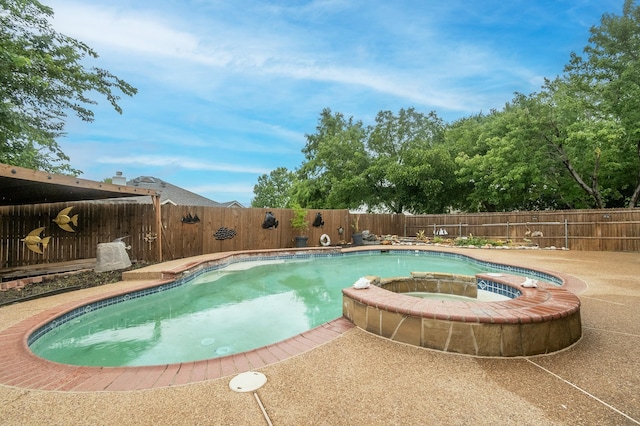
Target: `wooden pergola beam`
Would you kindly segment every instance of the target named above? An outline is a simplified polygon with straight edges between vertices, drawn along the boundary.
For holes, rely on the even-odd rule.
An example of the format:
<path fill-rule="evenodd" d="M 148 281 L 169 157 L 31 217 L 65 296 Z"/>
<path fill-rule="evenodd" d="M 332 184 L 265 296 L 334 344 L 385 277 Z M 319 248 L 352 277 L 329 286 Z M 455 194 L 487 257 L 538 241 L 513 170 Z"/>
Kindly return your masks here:
<path fill-rule="evenodd" d="M 151 196 L 155 214 L 155 229 L 158 245 L 157 252 L 158 260 L 162 262 L 162 231 L 160 194 L 152 189 L 123 185 L 117 185 L 40 171 L 4 164 L 0 164 L 0 206 L 54 203 L 76 201 L 87 201 L 139 196 Z"/>

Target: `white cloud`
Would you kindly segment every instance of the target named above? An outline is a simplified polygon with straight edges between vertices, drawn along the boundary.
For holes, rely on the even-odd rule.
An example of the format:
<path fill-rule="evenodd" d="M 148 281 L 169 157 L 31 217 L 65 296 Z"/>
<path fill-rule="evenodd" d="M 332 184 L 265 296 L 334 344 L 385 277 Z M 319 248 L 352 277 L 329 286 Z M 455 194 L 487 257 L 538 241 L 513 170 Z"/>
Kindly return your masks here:
<path fill-rule="evenodd" d="M 236 70 L 259 67 L 272 58 L 281 47 L 278 43 L 273 44 L 269 37 L 259 36 L 246 36 L 244 30 L 232 27 L 220 20 L 212 20 L 206 31 L 196 28 L 180 29 L 179 26 L 188 27 L 184 17 L 162 16 L 151 7 L 147 10 L 137 10 L 132 8 L 124 10 L 111 6 L 63 1 L 57 1 L 54 8 L 55 12 L 54 25 L 59 31 L 84 41 L 90 45 L 115 50 L 133 57 L 141 55 L 148 58 L 156 58 L 164 60 L 182 60 L 190 63 L 216 67 L 232 66 Z"/>
<path fill-rule="evenodd" d="M 150 11 L 129 10 L 123 11 L 115 7 L 62 1 L 56 3 L 56 26 L 62 31 L 89 43 L 116 50 L 144 67 L 144 61 L 152 61 L 155 69 L 147 76 L 182 86 L 190 86 L 194 92 L 215 94 L 226 81 L 220 79 L 222 75 L 244 74 L 250 86 L 252 79 L 259 76 L 280 79 L 291 79 L 349 86 L 357 86 L 402 99 L 410 103 L 451 110 L 466 110 L 470 108 L 468 95 L 456 88 L 457 78 L 487 76 L 502 61 L 492 53 L 473 45 L 462 45 L 444 40 L 434 44 L 429 31 L 424 31 L 426 39 L 418 46 L 397 46 L 395 56 L 404 50 L 400 57 L 413 58 L 411 63 L 366 62 L 359 64 L 357 60 L 344 57 L 344 53 L 332 52 L 331 46 L 304 37 L 304 28 L 289 27 L 281 28 L 283 35 L 260 29 L 234 26 L 212 17 L 206 34 L 200 25 L 187 30 L 180 29 L 180 20 L 172 21 Z M 336 1 L 319 1 L 306 6 L 312 11 L 322 10 Z M 503 73 L 509 73 L 509 63 L 501 67 Z M 284 81 L 275 82 L 271 80 L 269 84 L 292 84 Z"/>
<path fill-rule="evenodd" d="M 175 30 L 158 18 L 152 18 L 130 11 L 120 11 L 115 7 L 93 4 L 65 2 L 55 2 L 54 26 L 61 32 L 79 39 L 91 45 L 96 44 L 139 54 L 159 55 L 165 57 L 182 57 L 191 55 L 198 50 L 198 38 L 194 35 L 183 31 Z"/>
<path fill-rule="evenodd" d="M 208 184 L 206 185 L 189 186 L 189 190 L 196 193 L 215 193 L 236 194 L 253 195 L 254 184 Z"/>
<path fill-rule="evenodd" d="M 211 171 L 233 173 L 263 174 L 271 172 L 269 168 L 232 164 L 224 164 L 207 161 L 197 160 L 185 157 L 175 156 L 162 156 L 145 155 L 141 156 L 134 156 L 112 157 L 107 156 L 99 158 L 96 162 L 104 164 L 115 164 L 119 166 L 130 165 L 135 165 L 139 167 L 162 167 L 171 166 L 178 169 L 204 171 Z"/>

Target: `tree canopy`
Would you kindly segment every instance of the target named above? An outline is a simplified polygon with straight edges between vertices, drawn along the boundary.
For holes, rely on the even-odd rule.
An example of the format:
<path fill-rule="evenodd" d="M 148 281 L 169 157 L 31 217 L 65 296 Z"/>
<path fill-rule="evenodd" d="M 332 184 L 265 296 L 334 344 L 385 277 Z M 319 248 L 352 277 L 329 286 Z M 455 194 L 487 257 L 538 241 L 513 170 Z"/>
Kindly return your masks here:
<path fill-rule="evenodd" d="M 413 108 L 379 112 L 372 125 L 366 126 L 360 121 L 326 109 L 322 111 L 316 133 L 308 135 L 303 152 L 305 156 L 290 195 L 297 203 L 310 208 L 360 208 L 379 209 L 390 212 L 439 213 L 455 210 L 468 211 L 494 211 L 631 207 L 638 206 L 640 194 L 640 9 L 633 0 L 625 0 L 621 17 L 605 13 L 599 25 L 591 28 L 590 37 L 582 55 L 572 53 L 561 76 L 546 80 L 540 92 L 527 95 L 517 93 L 503 108 L 445 123 L 433 112 L 424 115 Z"/>
<path fill-rule="evenodd" d="M 291 195 L 291 190 L 296 178 L 295 174 L 284 167 L 279 167 L 267 174 L 263 174 L 258 178 L 258 182 L 254 187 L 254 192 L 255 196 L 251 202 L 251 207 L 258 208 L 270 207 L 271 208 L 285 208 L 290 207 Z"/>
<path fill-rule="evenodd" d="M 397 116 L 389 111 L 382 111 L 377 115 L 375 125 L 370 127 L 367 145 L 370 158 L 370 168 L 365 172 L 371 187 L 369 195 L 365 201 L 369 206 L 396 213 L 409 212 L 415 213 L 424 211 L 443 212 L 449 207 L 454 190 L 453 161 L 444 144 L 444 124 L 434 111 L 424 115 L 413 108 L 399 110 Z"/>
<path fill-rule="evenodd" d="M 366 153 L 364 141 L 366 130 L 360 121 L 355 121 L 352 117 L 346 118 L 342 113 L 334 113 L 329 109 L 325 109 L 321 112 L 315 134 L 306 135 L 307 142 L 302 151 L 306 160 L 297 171 L 297 179 L 293 189 L 293 198 L 301 205 L 307 208 L 347 208 L 363 203 L 364 182 L 361 173 L 368 163 L 368 157 Z"/>
<path fill-rule="evenodd" d="M 117 112 L 121 113 L 118 92 L 128 96 L 134 95 L 137 91 L 134 87 L 107 71 L 98 67 L 86 68 L 87 59 L 99 58 L 97 53 L 84 43 L 55 31 L 49 21 L 53 14 L 53 10 L 35 0 L 0 0 L 0 162 L 30 168 L 62 173 L 80 173 L 69 165 L 69 158 L 61 149 L 56 139 L 64 135 L 65 123 L 68 113 L 74 113 L 84 121 L 94 121 L 94 114 L 88 107 L 97 103 L 91 96 L 97 94 L 105 97 Z"/>
<path fill-rule="evenodd" d="M 356 208 L 364 206 L 371 210 L 422 212 L 426 210 L 445 211 L 449 206 L 457 185 L 453 171 L 454 161 L 444 144 L 444 124 L 434 112 L 425 115 L 412 108 L 400 110 L 396 115 L 390 111 L 383 111 L 378 114 L 375 125 L 365 127 L 362 122 L 327 109 L 323 110 L 319 119 L 315 134 L 307 135 L 307 143 L 302 151 L 306 159 L 296 173 L 297 177 L 291 189 L 290 198 L 308 208 Z M 267 192 L 262 186 L 256 194 L 256 198 L 260 198 Z"/>
<path fill-rule="evenodd" d="M 629 207 L 637 206 L 640 196 L 640 9 L 633 0 L 625 0 L 622 16 L 607 14 L 603 15 L 600 25 L 592 28 L 589 43 L 584 50 L 585 58 L 572 53 L 570 62 L 565 69 L 565 81 L 580 91 L 583 98 L 591 102 L 592 108 L 602 119 L 614 121 L 621 126 L 624 133 L 623 142 L 614 161 L 619 162 L 619 167 L 632 175 L 633 182 L 619 182 L 622 184 L 620 196 L 626 198 Z M 634 164 L 626 164 L 625 155 L 630 155 Z M 632 189 L 630 193 L 626 193 L 630 185 Z"/>

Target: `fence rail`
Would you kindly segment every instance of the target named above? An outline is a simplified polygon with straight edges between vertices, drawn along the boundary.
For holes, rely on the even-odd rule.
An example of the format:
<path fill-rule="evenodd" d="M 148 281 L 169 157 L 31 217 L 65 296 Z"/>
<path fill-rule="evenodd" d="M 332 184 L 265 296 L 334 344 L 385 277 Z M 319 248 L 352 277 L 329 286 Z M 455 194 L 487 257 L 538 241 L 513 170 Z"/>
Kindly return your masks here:
<path fill-rule="evenodd" d="M 601 210 L 558 211 L 472 214 L 406 216 L 405 235 L 410 236 L 422 231 L 435 236 L 441 230 L 449 237 L 464 237 L 470 235 L 481 238 L 508 241 L 516 243 L 530 241 L 543 247 L 565 247 L 573 250 L 592 251 L 640 251 L 640 209 L 626 209 L 614 210 L 607 209 Z"/>
<path fill-rule="evenodd" d="M 131 246 L 129 253 L 132 260 L 158 262 L 158 241 L 162 241 L 163 261 L 221 251 L 294 247 L 295 233 L 289 224 L 294 212 L 287 209 L 239 209 L 164 205 L 161 209 L 161 225 L 158 231 L 152 204 L 89 202 L 78 202 L 0 207 L 0 269 L 95 258 L 98 244 L 126 236 L 125 243 Z M 310 224 L 319 212 L 325 222 L 322 227 L 310 227 L 306 233 L 310 246 L 319 246 L 320 235 L 327 234 L 333 244 L 351 241 L 354 220 L 359 217 L 359 228 L 380 235 L 392 234 L 411 237 L 422 231 L 431 236 L 441 230 L 446 231 L 448 238 L 473 236 L 491 239 L 520 242 L 526 239 L 543 247 L 553 246 L 579 250 L 604 251 L 640 251 L 640 209 L 596 210 L 405 216 L 398 214 L 352 214 L 345 210 L 311 210 L 307 213 Z M 22 240 L 36 228 L 44 228 L 39 237 L 50 237 L 48 245 L 41 254 L 31 251 Z M 71 216 L 78 215 L 77 226 L 72 225 L 73 233 L 63 229 L 53 221 L 60 211 L 72 206 Z M 267 211 L 272 211 L 279 222 L 278 228 L 266 229 L 262 227 Z M 196 216 L 199 221 L 188 221 Z"/>

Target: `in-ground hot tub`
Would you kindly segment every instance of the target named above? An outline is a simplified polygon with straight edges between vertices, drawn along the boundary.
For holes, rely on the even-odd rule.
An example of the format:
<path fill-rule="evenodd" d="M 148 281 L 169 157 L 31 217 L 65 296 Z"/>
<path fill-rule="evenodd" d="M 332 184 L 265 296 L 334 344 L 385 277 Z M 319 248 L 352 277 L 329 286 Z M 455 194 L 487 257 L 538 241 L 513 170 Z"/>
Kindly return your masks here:
<path fill-rule="evenodd" d="M 503 274 L 479 274 L 474 277 L 439 273 L 412 273 L 411 277 L 383 279 L 368 276 L 373 285 L 365 289 L 348 288 L 343 290 L 343 315 L 359 327 L 373 333 L 396 341 L 441 351 L 480 356 L 494 356 L 503 357 L 526 356 L 550 353 L 569 347 L 581 338 L 580 302 L 577 296 L 563 288 L 541 282 L 537 283 L 537 287 L 522 287 L 525 277 Z M 475 298 L 477 288 L 508 296 L 509 300 L 488 302 L 468 301 L 447 301 L 420 298 L 402 294 L 412 292 L 446 293 Z"/>

